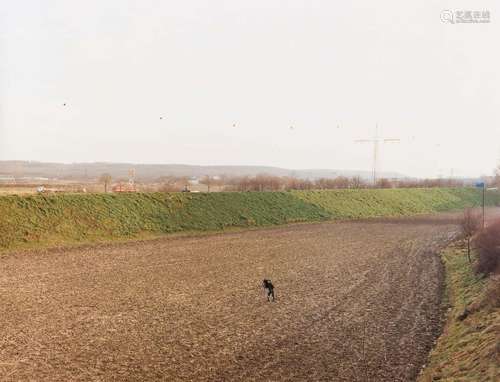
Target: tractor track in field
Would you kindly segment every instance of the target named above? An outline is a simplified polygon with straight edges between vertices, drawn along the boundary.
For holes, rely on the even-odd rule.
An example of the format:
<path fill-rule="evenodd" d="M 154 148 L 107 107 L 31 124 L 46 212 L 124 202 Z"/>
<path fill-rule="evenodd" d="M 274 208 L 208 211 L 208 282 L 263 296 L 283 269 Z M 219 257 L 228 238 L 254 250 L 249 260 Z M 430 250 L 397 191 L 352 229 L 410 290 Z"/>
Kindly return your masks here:
<path fill-rule="evenodd" d="M 441 298 L 443 275 L 437 252 L 452 239 L 457 229 L 456 222 L 447 215 L 420 218 L 308 224 L 197 237 L 189 237 L 27 252 L 14 252 L 0 258 L 0 381 L 139 381 L 411 381 L 415 379 L 442 327 Z M 276 287 L 277 302 L 267 304 L 260 283 L 263 277 L 271 278 Z"/>

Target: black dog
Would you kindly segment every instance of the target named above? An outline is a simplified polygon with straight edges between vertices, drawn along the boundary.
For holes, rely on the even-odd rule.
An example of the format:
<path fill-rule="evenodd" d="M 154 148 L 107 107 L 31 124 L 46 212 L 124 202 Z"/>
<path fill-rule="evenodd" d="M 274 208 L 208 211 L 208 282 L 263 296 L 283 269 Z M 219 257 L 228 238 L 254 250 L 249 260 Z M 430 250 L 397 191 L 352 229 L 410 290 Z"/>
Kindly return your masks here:
<path fill-rule="evenodd" d="M 263 286 L 264 288 L 267 292 L 267 297 L 268 301 L 270 301 L 270 297 L 272 297 L 272 301 L 275 302 L 274 287 L 271 281 L 272 280 L 264 279 L 263 281 Z"/>

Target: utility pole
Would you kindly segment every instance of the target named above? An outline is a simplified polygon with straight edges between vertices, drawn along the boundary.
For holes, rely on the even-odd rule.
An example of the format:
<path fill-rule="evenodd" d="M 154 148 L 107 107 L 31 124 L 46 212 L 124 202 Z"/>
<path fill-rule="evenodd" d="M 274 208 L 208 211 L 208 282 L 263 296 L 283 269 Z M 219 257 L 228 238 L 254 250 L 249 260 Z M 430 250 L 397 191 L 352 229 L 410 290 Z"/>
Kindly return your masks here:
<path fill-rule="evenodd" d="M 378 134 L 378 124 L 376 124 L 374 138 L 370 139 L 359 139 L 354 141 L 357 143 L 373 143 L 373 165 L 372 170 L 373 184 L 376 185 L 377 177 L 377 164 L 379 153 L 379 143 L 382 142 L 382 143 L 395 142 L 399 143 L 401 139 L 385 138 L 380 138 Z"/>
<path fill-rule="evenodd" d="M 475 185 L 476 188 L 482 188 L 482 227 L 484 230 L 485 226 L 485 197 L 486 183 L 483 179 L 483 181 L 479 182 L 478 181 Z"/>
<path fill-rule="evenodd" d="M 485 183 L 483 183 L 482 198 L 482 227 L 484 230 L 485 226 L 485 187 Z"/>

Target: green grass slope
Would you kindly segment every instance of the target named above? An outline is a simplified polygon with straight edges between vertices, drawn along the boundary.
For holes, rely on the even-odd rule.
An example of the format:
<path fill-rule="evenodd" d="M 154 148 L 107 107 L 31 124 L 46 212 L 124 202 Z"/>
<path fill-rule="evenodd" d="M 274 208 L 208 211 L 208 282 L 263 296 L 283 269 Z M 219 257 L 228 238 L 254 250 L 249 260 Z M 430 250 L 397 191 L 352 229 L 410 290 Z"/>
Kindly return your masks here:
<path fill-rule="evenodd" d="M 362 189 L 340 190 L 294 191 L 293 194 L 300 199 L 322 208 L 331 214 L 333 218 L 363 218 L 393 216 L 405 216 L 417 214 L 457 210 L 480 205 L 482 200 L 481 190 L 470 188 L 433 188 L 429 189 Z M 496 205 L 499 201 L 499 195 L 495 192 L 488 192 L 485 201 L 486 205 Z"/>
<path fill-rule="evenodd" d="M 199 193 L 135 193 L 113 194 L 71 194 L 16 196 L 0 196 L 0 250 L 30 246 L 45 246 L 113 239 L 138 237 L 142 235 L 189 231 L 210 231 L 233 227 L 267 226 L 289 223 L 341 218 L 363 218 L 379 216 L 397 216 L 456 209 L 480 203 L 480 191 L 473 189 L 390 189 L 382 190 L 295 191 L 291 192 Z M 497 203 L 497 195 L 491 194 L 487 200 L 489 204 Z"/>
<path fill-rule="evenodd" d="M 157 234 L 184 231 L 206 231 L 219 230 L 229 227 L 260 226 L 281 224 L 300 221 L 315 221 L 329 218 L 330 214 L 318 207 L 296 198 L 289 193 L 279 192 L 275 193 L 227 193 L 195 194 L 173 193 L 73 194 L 23 196 L 8 196 L 0 197 L 0 249 L 12 248 L 37 243 L 50 245 L 120 238 L 135 237 L 143 233 Z"/>

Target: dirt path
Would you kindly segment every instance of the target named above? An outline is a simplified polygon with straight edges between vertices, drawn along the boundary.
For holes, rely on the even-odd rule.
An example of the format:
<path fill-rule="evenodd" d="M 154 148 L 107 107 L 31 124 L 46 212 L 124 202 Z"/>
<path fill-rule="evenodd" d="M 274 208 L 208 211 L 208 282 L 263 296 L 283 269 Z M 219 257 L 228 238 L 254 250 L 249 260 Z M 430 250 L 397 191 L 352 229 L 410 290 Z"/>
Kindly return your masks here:
<path fill-rule="evenodd" d="M 434 253 L 447 242 L 456 227 L 446 219 L 414 219 L 406 221 L 353 222 L 313 224 L 194 238 L 163 239 L 154 241 L 32 253 L 14 253 L 0 259 L 0 381 L 135 381 L 139 380 L 200 381 L 410 381 L 415 378 L 440 327 L 441 265 Z M 267 303 L 259 283 L 265 277 L 271 278 L 276 286 L 277 303 Z"/>

